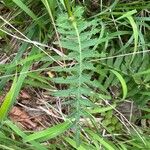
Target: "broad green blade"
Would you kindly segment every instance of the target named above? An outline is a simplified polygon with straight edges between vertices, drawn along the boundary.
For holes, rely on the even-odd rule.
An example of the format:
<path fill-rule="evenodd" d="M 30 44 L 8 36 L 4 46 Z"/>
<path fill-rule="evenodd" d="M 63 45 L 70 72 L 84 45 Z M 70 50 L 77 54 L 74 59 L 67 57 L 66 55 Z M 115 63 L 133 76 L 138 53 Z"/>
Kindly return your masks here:
<path fill-rule="evenodd" d="M 66 141 L 73 147 L 78 150 L 85 150 L 87 149 L 83 147 L 85 146 L 80 145 L 78 148 L 76 145 L 76 141 L 75 141 L 70 138 L 65 138 Z"/>
<path fill-rule="evenodd" d="M 12 124 L 14 123 L 8 120 L 4 122 L 6 123 L 5 124 L 9 127 L 18 135 L 24 140 L 24 138 L 28 137 L 27 136 L 24 132 L 19 129 L 15 124 Z M 43 147 L 40 143 L 33 141 L 28 142 L 31 143 L 34 148 L 35 146 L 36 150 L 48 150 L 44 145 Z"/>
<path fill-rule="evenodd" d="M 25 142 L 29 142 L 34 140 L 43 141 L 53 138 L 63 133 L 71 127 L 72 123 L 69 121 L 65 121 L 67 122 L 64 122 L 60 124 L 54 126 L 46 129 L 42 131 L 36 132 L 30 135 L 25 138 Z"/>
<path fill-rule="evenodd" d="M 13 104 L 13 98 L 16 88 L 17 77 L 16 75 L 14 79 L 10 90 L 5 97 L 3 102 L 0 108 L 0 122 L 2 122 L 6 117 L 7 116 L 10 109 Z"/>

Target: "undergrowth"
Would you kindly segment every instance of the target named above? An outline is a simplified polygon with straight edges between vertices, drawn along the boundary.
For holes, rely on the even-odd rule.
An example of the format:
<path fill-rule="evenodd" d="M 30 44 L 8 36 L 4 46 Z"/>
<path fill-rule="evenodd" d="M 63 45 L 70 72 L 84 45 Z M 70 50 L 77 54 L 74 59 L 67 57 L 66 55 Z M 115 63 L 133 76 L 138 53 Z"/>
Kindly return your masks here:
<path fill-rule="evenodd" d="M 130 150 L 150 149 L 149 138 L 150 115 L 149 102 L 149 83 L 150 79 L 149 75 L 150 71 L 149 66 L 150 61 L 149 54 L 149 49 L 150 45 L 149 40 L 149 12 L 148 10 L 150 6 L 148 1 L 98 1 L 75 1 L 63 0 L 57 1 L 39 0 L 35 2 L 31 0 L 26 1 L 16 0 L 0 2 L 0 8 L 1 12 L 0 21 L 1 50 L 2 56 L 0 59 L 0 90 L 2 96 L 1 102 L 0 113 L 1 128 L 0 135 L 0 149 L 19 149 L 36 149 L 41 150 L 56 149 L 101 150 L 105 149 L 112 150 Z M 43 127 L 41 131 L 28 131 L 20 127 L 10 116 L 11 110 L 15 106 L 38 111 L 43 110 L 46 114 L 41 113 L 48 118 L 45 125 L 43 120 L 39 122 Z M 21 91 L 28 88 L 33 90 L 38 96 L 42 95 L 41 99 L 38 97 L 35 104 L 25 106 L 18 98 Z M 49 100 L 44 99 L 45 94 Z"/>

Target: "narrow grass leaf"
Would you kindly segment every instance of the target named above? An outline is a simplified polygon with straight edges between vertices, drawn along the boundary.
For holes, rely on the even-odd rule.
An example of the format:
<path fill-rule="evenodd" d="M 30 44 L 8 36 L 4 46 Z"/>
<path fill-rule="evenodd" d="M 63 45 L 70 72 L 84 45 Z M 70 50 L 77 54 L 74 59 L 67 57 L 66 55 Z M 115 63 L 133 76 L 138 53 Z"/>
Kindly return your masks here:
<path fill-rule="evenodd" d="M 104 138 L 99 137 L 97 133 L 96 135 L 93 131 L 87 129 L 86 131 L 91 135 L 93 140 L 96 140 L 100 142 L 100 144 L 101 144 L 108 150 L 115 150 L 109 143 L 104 140 Z"/>
<path fill-rule="evenodd" d="M 0 143 L 0 148 L 7 150 L 15 150 L 15 149 L 7 147 L 6 145 L 1 145 Z"/>
<path fill-rule="evenodd" d="M 123 92 L 123 99 L 125 99 L 127 95 L 127 86 L 125 81 L 121 75 L 121 73 L 120 75 L 117 71 L 113 70 L 110 69 L 111 72 L 116 75 L 116 76 L 120 82 L 122 86 Z"/>
<path fill-rule="evenodd" d="M 40 23 L 37 17 L 31 10 L 32 9 L 30 9 L 20 0 L 11 0 L 15 3 L 17 3 L 15 4 L 19 7 L 25 12 L 35 21 L 41 26 L 42 26 L 41 21 Z"/>
<path fill-rule="evenodd" d="M 127 17 L 130 22 L 131 25 L 133 30 L 134 40 L 134 53 L 133 53 L 131 62 L 132 62 L 135 56 L 137 50 L 138 42 L 138 38 L 139 34 L 138 33 L 138 29 L 137 25 L 134 20 L 132 16 L 128 16 L 130 17 Z"/>
<path fill-rule="evenodd" d="M 116 18 L 117 21 L 121 19 L 126 18 L 128 19 L 131 25 L 133 30 L 134 42 L 134 52 L 132 56 L 131 62 L 130 63 L 133 61 L 135 54 L 137 50 L 138 40 L 138 35 L 139 37 L 138 33 L 138 29 L 137 25 L 134 20 L 132 16 L 134 14 L 138 12 L 135 10 L 131 10 L 133 11 L 130 11 L 126 13 L 117 19 Z"/>
<path fill-rule="evenodd" d="M 65 142 L 66 141 L 73 147 L 78 150 L 86 150 L 86 148 L 85 148 L 81 145 L 77 147 L 76 142 L 77 141 L 75 141 L 70 138 L 65 138 Z"/>
<path fill-rule="evenodd" d="M 120 0 L 115 0 L 113 4 L 108 7 L 103 11 L 91 17 L 92 18 L 94 18 L 106 13 L 106 12 L 114 9 L 112 8 L 116 8 L 115 7 L 119 1 Z"/>
<path fill-rule="evenodd" d="M 131 10 L 133 11 L 130 11 L 124 14 L 120 17 L 115 20 L 117 21 L 121 19 L 126 18 L 127 18 L 131 16 L 136 13 L 138 12 L 135 10 Z"/>
<path fill-rule="evenodd" d="M 21 137 L 22 137 L 23 141 L 24 139 L 24 138 L 28 137 L 27 136 L 24 132 L 19 129 L 12 121 L 7 120 L 6 122 L 5 120 L 5 124 L 12 129 L 15 133 Z M 43 147 L 40 143 L 33 141 L 28 142 L 31 143 L 34 148 L 35 146 L 36 150 L 48 150 L 44 145 Z"/>
<path fill-rule="evenodd" d="M 13 97 L 16 89 L 17 76 L 15 76 L 14 80 L 11 87 L 10 91 L 9 91 L 4 99 L 4 100 L 0 108 L 0 122 L 2 122 L 6 117 L 9 111 L 9 110 L 13 103 L 12 102 Z"/>
<path fill-rule="evenodd" d="M 135 76 L 139 76 L 143 75 L 148 74 L 150 73 L 150 69 L 147 69 L 147 70 L 140 72 L 134 74 L 133 77 Z"/>
<path fill-rule="evenodd" d="M 18 52 L 11 63 L 11 64 L 15 64 L 16 66 L 16 61 L 19 62 L 20 61 L 23 54 L 26 50 L 27 49 L 29 44 L 27 43 L 22 43 L 22 44 L 18 50 Z M 2 89 L 8 80 L 7 74 L 8 75 L 12 74 L 12 72 L 16 69 L 14 68 L 10 68 L 6 70 L 4 76 L 6 76 L 6 78 L 4 78 L 1 80 L 0 81 L 0 90 L 2 90 Z M 27 36 L 30 40 L 32 38 L 34 33 L 35 33 L 35 28 L 33 28 L 33 26 L 29 28 L 28 28 L 26 32 L 28 32 Z"/>
<path fill-rule="evenodd" d="M 36 132 L 30 135 L 25 138 L 25 142 L 29 142 L 34 140 L 38 140 L 42 141 L 50 139 L 55 137 L 61 134 L 71 127 L 72 123 L 69 121 L 65 121 L 67 122 L 64 122 L 60 124 L 54 126 L 50 128 L 48 128 L 42 131 Z"/>

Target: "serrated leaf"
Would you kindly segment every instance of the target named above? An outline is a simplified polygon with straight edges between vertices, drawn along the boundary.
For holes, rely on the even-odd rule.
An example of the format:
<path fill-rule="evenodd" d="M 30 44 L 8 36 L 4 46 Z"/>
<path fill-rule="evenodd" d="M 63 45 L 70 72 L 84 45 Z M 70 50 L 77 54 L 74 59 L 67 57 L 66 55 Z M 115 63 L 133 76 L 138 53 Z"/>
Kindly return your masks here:
<path fill-rule="evenodd" d="M 66 97 L 75 96 L 77 89 L 75 88 L 71 88 L 66 90 L 62 90 L 54 91 L 52 94 L 52 95 L 62 97 Z"/>

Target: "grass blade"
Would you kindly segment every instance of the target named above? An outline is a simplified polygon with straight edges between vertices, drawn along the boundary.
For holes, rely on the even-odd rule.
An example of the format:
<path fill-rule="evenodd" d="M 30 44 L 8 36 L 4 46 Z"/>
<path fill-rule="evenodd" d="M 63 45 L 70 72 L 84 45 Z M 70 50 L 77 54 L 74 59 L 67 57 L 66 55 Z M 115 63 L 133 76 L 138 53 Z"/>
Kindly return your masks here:
<path fill-rule="evenodd" d="M 113 70 L 109 70 L 114 74 L 115 74 L 118 79 L 120 82 L 122 86 L 123 92 L 123 99 L 125 99 L 127 95 L 127 86 L 125 81 L 121 75 L 121 73 L 120 75 L 117 71 Z"/>
<path fill-rule="evenodd" d="M 12 101 L 16 88 L 17 76 L 15 76 L 14 80 L 11 87 L 10 91 L 9 91 L 4 99 L 4 100 L 0 108 L 0 122 L 2 122 L 6 117 L 9 111 L 9 110 L 13 104 L 13 101 Z"/>
<path fill-rule="evenodd" d="M 27 138 L 27 135 L 22 131 L 14 124 L 10 121 L 8 120 L 4 122 L 6 123 L 5 124 L 10 127 L 14 132 L 15 130 L 15 133 L 21 137 L 22 137 L 23 141 L 26 136 Z M 46 146 L 43 146 L 39 143 L 34 141 L 30 141 L 32 142 L 28 142 L 32 144 L 32 147 L 33 145 L 36 149 L 37 150 L 48 150 L 48 149 L 44 147 Z"/>
<path fill-rule="evenodd" d="M 92 131 L 87 129 L 86 131 L 91 135 L 93 139 L 99 141 L 101 145 L 102 144 L 107 150 L 115 150 L 111 145 L 102 138 L 100 137 Z"/>
<path fill-rule="evenodd" d="M 76 142 L 77 141 L 75 141 L 70 138 L 65 138 L 66 141 L 73 147 L 78 150 L 86 150 L 86 148 L 85 148 L 81 145 L 78 147 L 77 148 Z"/>
<path fill-rule="evenodd" d="M 32 9 L 30 9 L 20 0 L 13 0 L 14 4 L 15 2 L 18 7 L 19 7 L 25 12 L 35 21 L 42 27 L 42 23 L 40 22 L 39 21 L 37 17 L 31 10 Z"/>
<path fill-rule="evenodd" d="M 54 126 L 50 128 L 45 129 L 45 130 L 34 133 L 30 135 L 25 138 L 25 142 L 29 142 L 35 140 L 42 141 L 53 138 L 61 134 L 71 127 L 72 123 L 69 121 L 65 121 L 67 122 L 64 122 L 60 124 Z"/>
<path fill-rule="evenodd" d="M 132 16 L 134 14 L 138 12 L 135 10 L 131 10 L 133 11 L 130 11 L 126 13 L 117 19 L 115 20 L 121 20 L 119 19 L 127 18 L 129 21 L 131 25 L 133 30 L 134 42 L 134 54 L 133 55 L 130 63 L 132 63 L 133 60 L 136 52 L 137 51 L 138 39 L 139 34 L 138 33 L 138 28 Z"/>

